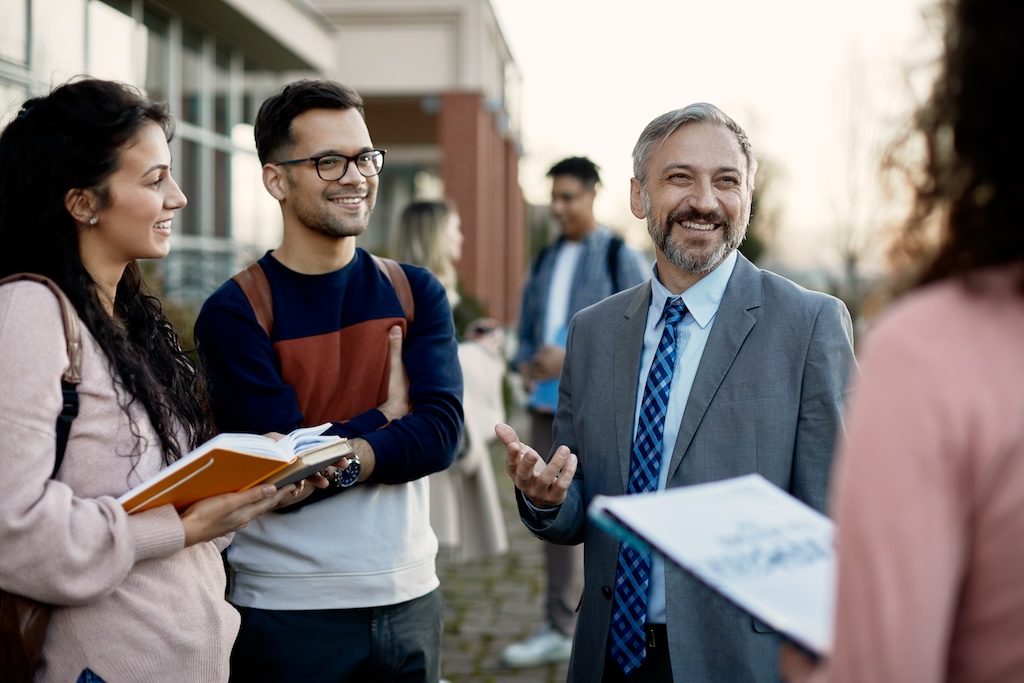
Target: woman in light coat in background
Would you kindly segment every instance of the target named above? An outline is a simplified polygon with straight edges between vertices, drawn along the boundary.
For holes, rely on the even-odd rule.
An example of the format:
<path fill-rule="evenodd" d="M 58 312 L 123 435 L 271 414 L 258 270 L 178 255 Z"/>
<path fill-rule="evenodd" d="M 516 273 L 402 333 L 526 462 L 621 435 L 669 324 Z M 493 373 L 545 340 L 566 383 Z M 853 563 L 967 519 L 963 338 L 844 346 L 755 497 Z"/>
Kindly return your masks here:
<path fill-rule="evenodd" d="M 503 332 L 496 322 L 487 318 L 478 318 L 467 325 L 459 345 L 459 356 L 464 378 L 464 408 L 465 420 L 462 451 L 450 469 L 430 475 L 431 523 L 442 549 L 447 551 L 454 562 L 466 562 L 506 552 L 508 548 L 507 531 L 501 510 L 489 447 L 494 440 L 493 425 L 504 420 L 503 384 L 506 362 L 502 354 Z M 441 200 L 415 201 L 406 206 L 392 235 L 391 256 L 397 260 L 427 268 L 444 284 L 458 324 L 460 296 L 458 292 L 455 265 L 461 257 L 463 239 L 459 216 L 451 203 Z"/>

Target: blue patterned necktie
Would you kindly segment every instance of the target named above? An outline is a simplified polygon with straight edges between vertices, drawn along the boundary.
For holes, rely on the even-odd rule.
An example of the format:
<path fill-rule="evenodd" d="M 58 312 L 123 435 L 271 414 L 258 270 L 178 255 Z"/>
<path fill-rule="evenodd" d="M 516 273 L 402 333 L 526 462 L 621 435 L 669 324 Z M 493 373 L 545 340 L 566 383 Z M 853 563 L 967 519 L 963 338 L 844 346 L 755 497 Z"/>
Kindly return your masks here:
<path fill-rule="evenodd" d="M 665 326 L 646 382 L 630 464 L 630 473 L 627 492 L 631 494 L 656 491 L 662 457 L 664 421 L 676 358 L 676 327 L 685 314 L 685 307 L 681 299 L 668 298 L 663 313 Z M 627 541 L 620 544 L 610 631 L 612 656 L 627 675 L 640 666 L 646 657 L 646 641 L 644 629 L 647 607 L 647 596 L 650 573 L 650 554 L 633 548 Z"/>

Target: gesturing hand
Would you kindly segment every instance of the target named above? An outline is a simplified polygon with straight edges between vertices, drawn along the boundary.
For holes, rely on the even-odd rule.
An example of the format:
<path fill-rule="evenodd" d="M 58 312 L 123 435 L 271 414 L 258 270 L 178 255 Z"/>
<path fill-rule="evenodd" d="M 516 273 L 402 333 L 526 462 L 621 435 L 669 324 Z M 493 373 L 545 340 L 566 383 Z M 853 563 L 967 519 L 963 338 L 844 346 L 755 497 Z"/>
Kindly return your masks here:
<path fill-rule="evenodd" d="M 550 461 L 546 463 L 535 450 L 519 441 L 518 436 L 514 429 L 506 424 L 500 423 L 495 426 L 495 433 L 506 448 L 506 471 L 516 486 L 536 508 L 551 508 L 562 504 L 566 497 L 566 492 L 574 477 L 578 462 L 577 456 L 570 452 L 569 448 L 563 445 L 556 450 Z"/>

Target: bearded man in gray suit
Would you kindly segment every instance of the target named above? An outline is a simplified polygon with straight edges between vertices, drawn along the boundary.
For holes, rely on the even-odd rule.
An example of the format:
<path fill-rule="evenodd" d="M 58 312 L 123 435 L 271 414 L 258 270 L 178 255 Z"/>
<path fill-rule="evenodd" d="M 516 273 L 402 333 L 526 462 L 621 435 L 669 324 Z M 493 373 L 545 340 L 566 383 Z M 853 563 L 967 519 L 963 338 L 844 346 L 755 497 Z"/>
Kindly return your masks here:
<path fill-rule="evenodd" d="M 571 682 L 622 681 L 688 681 L 734 683 L 777 680 L 779 637 L 676 566 L 630 548 L 586 521 L 586 509 L 593 497 L 697 484 L 756 472 L 823 513 L 834 446 L 842 427 L 842 411 L 848 378 L 856 369 L 850 313 L 841 301 L 755 267 L 737 251 L 748 225 L 757 163 L 745 132 L 714 105 L 699 103 L 661 115 L 647 126 L 634 148 L 630 206 L 637 218 L 645 218 L 657 253 L 651 280 L 580 311 L 570 322 L 554 427 L 554 450 L 543 459 L 505 424 L 495 430 L 507 449 L 507 471 L 515 483 L 522 521 L 535 535 L 558 544 L 585 543 L 585 584 L 569 673 Z M 660 387 L 648 386 L 652 365 L 663 377 Z"/>

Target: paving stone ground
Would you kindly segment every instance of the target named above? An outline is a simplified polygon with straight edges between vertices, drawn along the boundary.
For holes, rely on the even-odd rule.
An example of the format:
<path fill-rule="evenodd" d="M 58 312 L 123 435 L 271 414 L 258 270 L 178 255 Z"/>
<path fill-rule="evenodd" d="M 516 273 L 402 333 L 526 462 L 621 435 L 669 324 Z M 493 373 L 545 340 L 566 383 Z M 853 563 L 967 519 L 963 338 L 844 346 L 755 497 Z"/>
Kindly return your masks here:
<path fill-rule="evenodd" d="M 504 450 L 497 442 L 491 452 L 509 537 L 510 551 L 503 556 L 454 565 L 442 555 L 438 560 L 438 571 L 445 603 L 445 622 L 442 649 L 442 676 L 453 683 L 562 683 L 566 680 L 567 664 L 555 664 L 517 669 L 503 667 L 500 662 L 501 651 L 508 645 L 530 635 L 542 622 L 545 580 L 542 543 L 531 536 L 519 520 L 515 505 L 511 482 L 504 472 Z M 511 423 L 520 434 L 528 433 L 525 415 L 510 416 Z"/>

